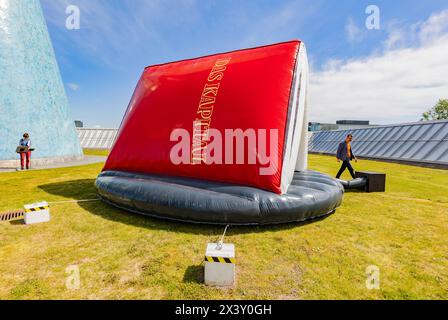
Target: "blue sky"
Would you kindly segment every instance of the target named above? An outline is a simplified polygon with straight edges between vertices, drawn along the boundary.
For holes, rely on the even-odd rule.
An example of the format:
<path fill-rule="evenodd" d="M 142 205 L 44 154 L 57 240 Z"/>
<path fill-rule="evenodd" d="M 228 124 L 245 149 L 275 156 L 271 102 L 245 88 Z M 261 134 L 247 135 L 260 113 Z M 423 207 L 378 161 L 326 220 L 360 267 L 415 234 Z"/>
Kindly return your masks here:
<path fill-rule="evenodd" d="M 293 39 L 301 39 L 306 43 L 311 67 L 310 100 L 310 120 L 333 122 L 338 119 L 369 119 L 376 123 L 387 123 L 417 121 L 421 113 L 434 104 L 439 98 L 448 97 L 448 83 L 446 79 L 448 60 L 448 4 L 447 0 L 417 1 L 364 1 L 360 0 L 322 1 L 291 0 L 287 1 L 185 0 L 41 0 L 42 6 L 70 102 L 72 118 L 83 120 L 86 126 L 117 127 L 121 119 L 144 67 L 148 65 Z M 369 30 L 365 27 L 366 7 L 372 3 L 380 8 L 380 30 Z M 80 8 L 80 30 L 65 29 L 66 8 L 70 3 Z M 440 54 L 440 50 L 445 50 L 445 55 Z"/>

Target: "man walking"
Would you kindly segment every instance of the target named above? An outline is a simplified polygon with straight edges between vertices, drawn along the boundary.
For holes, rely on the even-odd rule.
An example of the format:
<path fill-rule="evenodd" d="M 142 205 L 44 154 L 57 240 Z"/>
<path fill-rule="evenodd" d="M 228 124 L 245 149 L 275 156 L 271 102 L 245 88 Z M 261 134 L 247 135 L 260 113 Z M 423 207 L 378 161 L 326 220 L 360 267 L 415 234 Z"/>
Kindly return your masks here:
<path fill-rule="evenodd" d="M 344 171 L 345 171 L 346 167 L 349 171 L 353 179 L 355 179 L 354 169 L 351 165 L 350 161 L 354 159 L 357 163 L 357 159 L 353 152 L 351 147 L 351 143 L 353 136 L 350 134 L 348 134 L 345 140 L 339 144 L 337 152 L 337 160 L 338 162 L 343 161 L 340 169 L 336 176 L 338 180 Z"/>

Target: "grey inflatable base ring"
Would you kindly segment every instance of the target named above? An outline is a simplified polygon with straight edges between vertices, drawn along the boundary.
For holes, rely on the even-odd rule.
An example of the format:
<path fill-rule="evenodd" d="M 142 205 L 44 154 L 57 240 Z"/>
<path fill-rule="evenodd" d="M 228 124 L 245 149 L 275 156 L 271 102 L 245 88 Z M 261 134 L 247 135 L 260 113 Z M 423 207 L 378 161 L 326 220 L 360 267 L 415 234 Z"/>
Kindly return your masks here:
<path fill-rule="evenodd" d="M 333 213 L 341 204 L 344 191 L 342 185 L 335 179 L 321 173 L 311 171 L 295 172 L 293 180 L 286 194 L 280 195 L 256 188 L 209 181 L 178 177 L 132 173 L 120 171 L 104 171 L 98 177 L 95 184 L 99 195 L 104 201 L 122 209 L 132 212 L 162 219 L 202 224 L 235 225 L 261 225 L 302 222 L 323 217 Z"/>

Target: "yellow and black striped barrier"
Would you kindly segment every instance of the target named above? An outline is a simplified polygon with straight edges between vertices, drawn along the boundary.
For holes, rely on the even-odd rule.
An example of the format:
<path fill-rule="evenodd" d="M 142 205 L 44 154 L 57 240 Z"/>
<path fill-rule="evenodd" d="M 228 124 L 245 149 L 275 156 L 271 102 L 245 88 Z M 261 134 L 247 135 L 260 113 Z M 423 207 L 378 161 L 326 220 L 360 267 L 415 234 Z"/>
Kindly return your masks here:
<path fill-rule="evenodd" d="M 235 258 L 219 257 L 205 256 L 205 260 L 204 261 L 208 262 L 225 263 L 231 263 L 235 264 L 236 262 Z"/>
<path fill-rule="evenodd" d="M 34 207 L 24 210 L 26 211 L 24 212 L 33 212 L 43 210 L 45 210 L 49 209 L 49 205 L 46 206 Z"/>
<path fill-rule="evenodd" d="M 39 223 L 46 222 L 50 221 L 50 207 L 49 203 L 45 201 L 25 205 L 24 208 L 25 209 L 24 220 L 25 224 L 29 225 L 30 224 L 34 224 Z"/>
<path fill-rule="evenodd" d="M 24 213 L 26 213 L 22 210 L 17 210 L 19 211 L 14 211 L 10 212 L 0 213 L 0 222 L 4 222 L 16 220 L 23 219 L 24 217 Z"/>

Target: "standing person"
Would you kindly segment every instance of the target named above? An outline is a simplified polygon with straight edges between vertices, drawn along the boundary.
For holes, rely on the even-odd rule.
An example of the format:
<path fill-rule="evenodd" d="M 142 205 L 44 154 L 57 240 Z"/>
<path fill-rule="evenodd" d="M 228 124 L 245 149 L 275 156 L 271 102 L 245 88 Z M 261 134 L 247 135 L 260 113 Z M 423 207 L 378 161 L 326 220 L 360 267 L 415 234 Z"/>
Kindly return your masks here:
<path fill-rule="evenodd" d="M 354 169 L 353 168 L 350 162 L 351 160 L 355 160 L 357 163 L 357 159 L 353 152 L 351 145 L 351 142 L 353 138 L 352 134 L 348 134 L 345 140 L 339 144 L 336 157 L 338 162 L 343 161 L 340 169 L 336 176 L 338 180 L 342 174 L 345 170 L 347 167 L 353 179 L 355 179 Z"/>
<path fill-rule="evenodd" d="M 30 167 L 31 150 L 30 152 L 29 150 L 25 152 L 20 152 L 21 168 L 21 170 L 24 170 L 25 166 L 25 159 L 26 161 L 26 169 L 28 170 Z M 31 141 L 29 138 L 29 134 L 27 133 L 26 132 L 21 140 L 20 138 L 19 145 L 21 146 L 30 148 L 31 146 Z"/>

